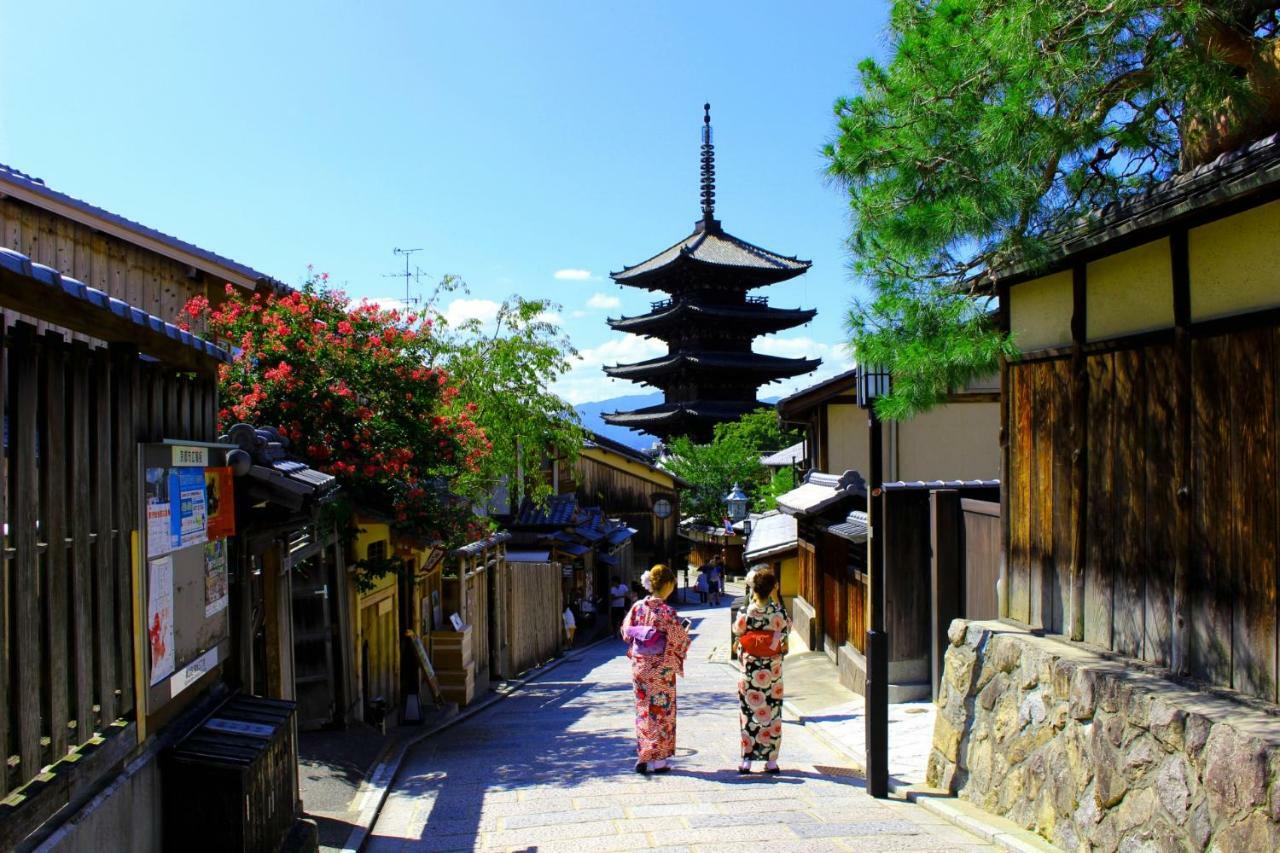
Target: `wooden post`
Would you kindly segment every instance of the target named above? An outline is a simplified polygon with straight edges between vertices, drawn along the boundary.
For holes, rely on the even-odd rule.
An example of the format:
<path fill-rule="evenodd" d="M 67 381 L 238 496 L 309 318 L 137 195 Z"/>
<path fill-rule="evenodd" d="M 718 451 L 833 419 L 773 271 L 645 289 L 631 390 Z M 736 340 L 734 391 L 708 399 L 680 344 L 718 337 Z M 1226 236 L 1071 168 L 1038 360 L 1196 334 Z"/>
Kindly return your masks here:
<path fill-rule="evenodd" d="M 93 713 L 93 661 L 92 558 L 90 540 L 90 473 L 91 469 L 90 440 L 91 417 L 88 354 L 87 345 L 78 341 L 72 347 L 70 381 L 70 423 L 69 459 L 71 490 L 70 536 L 72 544 L 71 565 L 71 595 L 72 653 L 74 664 L 76 743 L 83 743 L 91 737 L 95 727 Z"/>
<path fill-rule="evenodd" d="M 999 362 L 1000 394 L 999 411 L 1000 419 L 999 440 L 1001 456 L 1000 487 L 1000 558 L 997 603 L 997 613 L 1000 618 L 1009 618 L 1009 567 L 1011 536 L 1011 524 L 1009 516 L 1009 493 L 1013 486 L 1010 467 L 1010 438 L 1009 431 L 1011 398 L 1010 369 L 1007 357 L 1000 355 Z M 998 285 L 998 329 L 1007 336 L 1011 332 L 1010 311 L 1010 292 L 1007 285 Z"/>
<path fill-rule="evenodd" d="M 136 501 L 138 466 L 138 437 L 134 404 L 138 387 L 138 351 L 134 346 L 111 344 L 110 349 L 113 375 L 114 465 L 114 547 L 118 601 L 117 659 L 120 675 L 121 701 L 120 714 L 125 714 L 134 707 L 134 653 L 133 630 L 146 630 L 132 624 L 132 603 L 127 601 L 132 594 L 132 532 L 138 528 Z"/>
<path fill-rule="evenodd" d="M 46 675 L 47 679 L 48 733 L 50 740 L 50 761 L 57 761 L 67 753 L 69 712 L 68 635 L 70 610 L 68 598 L 66 468 L 67 455 L 66 406 L 66 360 L 62 334 L 48 330 L 43 337 L 42 358 L 42 438 L 39 464 L 42 498 L 41 529 L 46 545 L 44 572 L 44 648 L 48 655 Z"/>
<path fill-rule="evenodd" d="M 961 555 L 963 521 L 959 491 L 947 489 L 930 491 L 931 572 L 930 577 L 931 619 L 931 682 L 933 699 L 937 699 L 943 668 L 943 656 L 949 643 L 947 632 L 952 619 L 963 616 L 965 599 L 964 562 Z"/>
<path fill-rule="evenodd" d="M 1186 230 L 1177 230 L 1170 235 L 1170 243 L 1174 317 L 1174 389 L 1176 404 L 1176 452 L 1179 466 L 1174 474 L 1177 479 L 1175 532 L 1176 536 L 1172 601 L 1170 667 L 1174 675 L 1186 675 L 1189 671 L 1190 640 L 1189 609 L 1189 564 L 1192 553 L 1192 492 L 1193 462 L 1191 448 L 1192 416 L 1192 356 L 1190 327 L 1190 286 L 1188 236 Z"/>
<path fill-rule="evenodd" d="M 1087 543 L 1088 433 L 1088 396 L 1089 388 L 1087 366 L 1083 348 L 1087 337 L 1086 266 L 1078 263 L 1073 270 L 1073 311 L 1071 321 L 1071 383 L 1070 388 L 1071 410 L 1070 430 L 1071 442 L 1071 514 L 1070 598 L 1068 636 L 1073 640 L 1082 641 L 1084 637 L 1085 563 Z"/>
<path fill-rule="evenodd" d="M 14 644 L 11 648 L 17 659 L 14 685 L 16 714 L 14 718 L 18 734 L 19 778 L 24 783 L 37 774 L 41 766 L 40 652 L 42 644 L 38 603 L 39 577 L 36 525 L 39 514 L 39 492 L 37 460 L 38 400 L 39 381 L 33 327 L 19 322 L 13 327 L 14 413 L 9 444 L 10 462 L 13 481 L 11 537 L 15 553 L 13 558 L 14 622 Z"/>

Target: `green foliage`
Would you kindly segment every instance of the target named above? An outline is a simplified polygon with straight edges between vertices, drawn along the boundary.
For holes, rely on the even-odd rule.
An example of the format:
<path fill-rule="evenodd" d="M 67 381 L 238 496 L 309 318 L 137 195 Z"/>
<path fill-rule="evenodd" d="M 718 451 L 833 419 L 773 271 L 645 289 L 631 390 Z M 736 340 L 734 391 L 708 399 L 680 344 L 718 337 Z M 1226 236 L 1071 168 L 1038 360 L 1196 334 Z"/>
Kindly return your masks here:
<path fill-rule="evenodd" d="M 541 461 L 549 454 L 572 463 L 582 446 L 584 434 L 574 407 L 548 389 L 553 382 L 570 369 L 576 351 L 555 321 L 556 304 L 544 299 L 527 299 L 515 294 L 503 302 L 490 325 L 473 318 L 451 328 L 437 307 L 442 294 L 467 291 L 463 282 L 449 275 L 440 284 L 428 305 L 436 328 L 434 362 L 454 378 L 460 392 L 454 403 L 469 413 L 493 446 L 474 471 L 465 472 L 455 486 L 459 493 L 484 501 L 503 477 L 513 480 L 517 470 L 526 472 L 523 493 L 537 500 L 547 497 L 551 485 L 539 476 Z"/>
<path fill-rule="evenodd" d="M 669 447 L 670 455 L 664 463 L 668 470 L 690 483 L 681 500 L 686 516 L 697 516 L 713 524 L 718 522 L 726 512 L 724 497 L 736 482 L 753 500 L 755 509 L 768 508 L 772 472 L 759 463 L 761 456 L 793 444 L 800 438 L 798 433 L 782 430 L 776 414 L 771 409 L 761 409 L 732 422 L 716 425 L 712 443 L 698 444 L 685 437 L 674 440 Z"/>
<path fill-rule="evenodd" d="M 757 497 L 755 509 L 759 511 L 767 511 L 777 509 L 777 497 L 797 487 L 796 476 L 794 469 L 788 467 L 779 469 L 775 471 Z"/>
<path fill-rule="evenodd" d="M 1009 264 L 1035 264 L 1051 250 L 1051 237 L 1101 206 L 1129 196 L 1276 126 L 1280 117 L 1280 63 L 1275 42 L 1277 1 L 1217 0 L 1169 3 L 1135 0 L 893 0 L 889 32 L 893 56 L 883 65 L 869 59 L 859 65 L 859 95 L 837 101 L 838 137 L 826 149 L 830 175 L 848 190 L 852 211 L 855 270 L 872 286 L 872 298 L 854 304 L 847 323 L 858 362 L 885 364 L 894 373 L 895 389 L 879 406 L 882 416 L 900 418 L 923 411 L 969 380 L 995 371 L 1000 356 L 1014 351 L 988 320 L 989 305 L 974 288 L 993 270 Z"/>

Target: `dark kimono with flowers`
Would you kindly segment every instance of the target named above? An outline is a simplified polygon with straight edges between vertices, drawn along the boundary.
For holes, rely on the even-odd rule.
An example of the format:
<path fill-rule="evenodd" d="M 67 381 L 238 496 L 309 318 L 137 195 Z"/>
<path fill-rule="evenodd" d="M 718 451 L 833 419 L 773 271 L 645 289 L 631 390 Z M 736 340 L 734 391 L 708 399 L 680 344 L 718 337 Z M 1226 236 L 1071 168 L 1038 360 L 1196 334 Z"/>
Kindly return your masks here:
<path fill-rule="evenodd" d="M 741 675 L 739 683 L 741 738 L 743 760 L 777 761 L 782 731 L 782 706 L 784 697 L 781 656 L 757 657 L 747 654 L 739 649 L 739 660 Z M 749 631 L 781 632 L 785 636 L 790 631 L 791 621 L 779 604 L 772 600 L 762 607 L 754 601 L 738 615 L 732 627 L 733 634 L 738 637 Z"/>
<path fill-rule="evenodd" d="M 683 676 L 683 664 L 690 642 L 689 636 L 672 607 L 656 596 L 649 596 L 633 605 L 623 622 L 621 630 L 625 639 L 627 629 L 632 626 L 653 626 L 666 636 L 666 646 L 663 654 L 650 656 L 635 655 L 629 645 L 627 655 L 631 658 L 636 707 L 636 728 L 638 761 L 654 761 L 669 758 L 675 751 L 677 699 L 676 676 Z"/>

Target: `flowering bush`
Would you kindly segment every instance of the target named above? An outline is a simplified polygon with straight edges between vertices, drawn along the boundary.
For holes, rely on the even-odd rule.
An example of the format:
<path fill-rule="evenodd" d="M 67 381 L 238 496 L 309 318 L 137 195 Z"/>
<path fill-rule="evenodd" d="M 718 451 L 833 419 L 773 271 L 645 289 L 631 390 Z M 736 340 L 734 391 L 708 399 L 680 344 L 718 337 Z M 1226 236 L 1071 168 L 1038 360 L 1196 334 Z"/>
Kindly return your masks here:
<path fill-rule="evenodd" d="M 399 528 L 454 545 L 482 531 L 466 504 L 451 498 L 452 483 L 480 468 L 492 445 L 472 417 L 475 408 L 457 404 L 457 389 L 443 370 L 432 366 L 432 324 L 429 319 L 363 302 L 353 307 L 342 292 L 328 288 L 323 274 L 308 281 L 300 291 L 246 296 L 228 284 L 226 299 L 216 306 L 200 295 L 184 306 L 188 321 L 201 321 L 208 336 L 232 348 L 235 361 L 220 367 L 220 429 L 239 422 L 274 426 L 291 444 L 291 450 L 313 467 L 338 477 L 348 502 L 390 512 Z"/>

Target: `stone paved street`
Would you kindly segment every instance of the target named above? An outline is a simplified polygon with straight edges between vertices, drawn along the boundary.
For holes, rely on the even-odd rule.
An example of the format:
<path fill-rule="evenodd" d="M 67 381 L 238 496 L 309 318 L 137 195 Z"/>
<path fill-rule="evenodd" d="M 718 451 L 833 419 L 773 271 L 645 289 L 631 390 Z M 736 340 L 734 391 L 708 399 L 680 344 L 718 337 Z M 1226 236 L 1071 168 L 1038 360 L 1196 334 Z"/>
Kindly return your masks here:
<path fill-rule="evenodd" d="M 739 776 L 735 771 L 738 744 L 735 678 L 730 668 L 707 658 L 728 630 L 728 609 L 681 608 L 693 622 L 696 635 L 680 688 L 678 746 L 674 771 L 663 776 L 645 777 L 635 774 L 629 665 L 618 642 L 598 645 L 483 713 L 423 743 L 408 756 L 365 849 L 375 852 L 471 850 L 604 851 L 640 849 L 709 851 L 766 848 L 770 850 L 991 850 L 980 840 L 910 803 L 870 799 L 844 759 L 796 724 L 785 725 L 780 776 Z"/>

